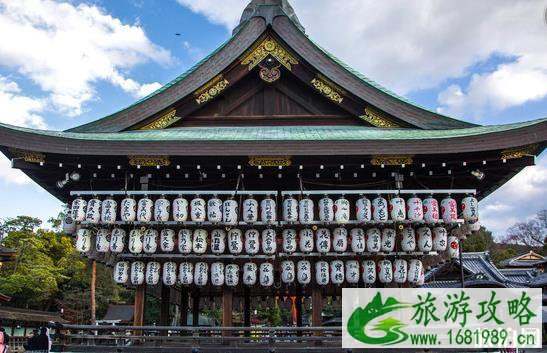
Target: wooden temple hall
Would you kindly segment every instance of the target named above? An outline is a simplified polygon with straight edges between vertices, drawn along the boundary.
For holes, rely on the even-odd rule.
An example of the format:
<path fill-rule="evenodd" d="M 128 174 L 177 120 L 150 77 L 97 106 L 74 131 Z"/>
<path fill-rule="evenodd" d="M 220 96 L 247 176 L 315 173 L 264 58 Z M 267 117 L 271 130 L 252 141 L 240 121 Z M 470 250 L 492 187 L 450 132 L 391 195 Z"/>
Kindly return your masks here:
<path fill-rule="evenodd" d="M 310 326 L 322 326 L 322 306 L 345 287 L 420 286 L 425 268 L 459 256 L 459 243 L 480 227 L 478 202 L 536 160 L 547 144 L 547 119 L 505 125 L 481 126 L 441 115 L 409 102 L 347 66 L 309 38 L 288 0 L 253 0 L 248 4 L 231 38 L 199 63 L 152 94 L 111 115 L 65 131 L 45 131 L 0 124 L 0 150 L 22 171 L 69 207 L 65 227 L 75 238 L 75 246 L 86 257 L 112 265 L 114 281 L 135 289 L 134 325 L 142 325 L 146 292 L 160 297 L 164 306 L 161 324 L 171 324 L 169 302 L 181 308 L 180 326 L 186 326 L 186 313 L 193 313 L 194 326 L 212 297 L 223 307 L 222 326 L 233 326 L 233 313 L 243 311 L 244 326 L 250 326 L 250 311 L 258 300 L 295 300 L 296 323 L 302 325 L 302 303 L 312 310 Z"/>

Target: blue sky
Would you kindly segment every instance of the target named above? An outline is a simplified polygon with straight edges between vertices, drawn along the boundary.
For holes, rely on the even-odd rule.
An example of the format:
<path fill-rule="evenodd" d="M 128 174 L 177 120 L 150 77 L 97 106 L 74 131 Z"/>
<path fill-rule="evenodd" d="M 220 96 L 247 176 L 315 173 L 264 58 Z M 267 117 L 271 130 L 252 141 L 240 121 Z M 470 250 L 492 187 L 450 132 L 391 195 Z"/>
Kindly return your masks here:
<path fill-rule="evenodd" d="M 226 40 L 246 4 L 245 0 L 125 0 L 108 1 L 0 0 L 0 32 L 14 34 L 0 40 L 0 121 L 17 125 L 62 130 L 97 119 L 120 109 L 179 75 Z M 501 124 L 547 117 L 547 25 L 543 20 L 543 11 L 547 6 L 547 1 L 517 2 L 506 0 L 444 2 L 418 1 L 393 1 L 382 3 L 371 0 L 348 0 L 343 2 L 324 0 L 292 0 L 292 4 L 310 36 L 321 45 L 377 82 L 429 109 L 480 124 Z M 506 186 L 483 202 L 483 222 L 500 235 L 516 220 L 528 218 L 545 205 L 543 201 L 547 195 L 547 159 L 541 156 L 536 167 L 527 169 Z M 61 210 L 58 202 L 19 173 L 9 169 L 9 162 L 2 156 L 0 163 L 1 218 L 30 214 L 46 219 Z M 526 205 L 517 210 L 511 201 L 515 198 L 527 200 Z"/>

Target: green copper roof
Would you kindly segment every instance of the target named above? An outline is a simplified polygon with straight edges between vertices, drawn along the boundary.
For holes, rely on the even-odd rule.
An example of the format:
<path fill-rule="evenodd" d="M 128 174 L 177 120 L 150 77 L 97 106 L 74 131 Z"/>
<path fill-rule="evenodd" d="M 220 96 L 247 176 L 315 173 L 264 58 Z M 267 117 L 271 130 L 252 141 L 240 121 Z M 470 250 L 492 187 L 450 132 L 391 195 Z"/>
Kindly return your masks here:
<path fill-rule="evenodd" d="M 81 140 L 116 141 L 191 141 L 202 142 L 225 141 L 320 141 L 324 140 L 333 141 L 364 140 L 414 140 L 447 139 L 488 134 L 513 130 L 547 122 L 547 118 L 538 120 L 512 124 L 484 126 L 466 128 L 438 130 L 403 129 L 386 129 L 352 126 L 313 126 L 251 127 L 193 127 L 158 130 L 147 130 L 112 133 L 82 133 L 39 130 L 13 126 L 5 124 L 0 124 L 0 128 L 53 137 Z"/>

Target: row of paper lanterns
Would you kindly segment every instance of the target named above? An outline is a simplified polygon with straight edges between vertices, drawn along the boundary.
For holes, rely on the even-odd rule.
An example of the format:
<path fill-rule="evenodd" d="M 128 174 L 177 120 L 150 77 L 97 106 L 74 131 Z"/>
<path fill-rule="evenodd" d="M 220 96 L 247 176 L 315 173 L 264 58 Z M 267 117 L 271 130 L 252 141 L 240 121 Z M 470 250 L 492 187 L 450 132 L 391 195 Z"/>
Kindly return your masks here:
<path fill-rule="evenodd" d="M 146 263 L 139 261 L 131 262 L 121 261 L 116 263 L 113 273 L 115 283 L 138 285 L 146 284 L 155 285 L 159 284 L 161 274 L 162 283 L 168 286 L 172 286 L 176 284 L 204 286 L 208 285 L 236 287 L 240 282 L 240 278 L 244 285 L 251 286 L 258 284 L 264 287 L 270 287 L 274 285 L 275 276 L 273 264 L 268 262 L 263 263 L 259 266 L 254 262 L 244 263 L 242 272 L 237 264 L 225 264 L 218 262 L 210 264 L 203 262 L 192 263 L 184 262 L 178 265 L 174 262 L 164 262 L 162 271 L 160 262 L 150 262 Z M 339 260 L 315 262 L 315 283 L 324 286 L 331 284 L 337 285 L 362 283 L 367 284 L 373 284 L 377 282 L 385 284 L 392 283 L 421 285 L 424 281 L 424 270 L 422 262 L 416 259 L 409 260 L 399 259 L 392 261 L 385 259 L 380 261 L 366 260 L 361 262 L 354 260 L 343 261 Z M 296 282 L 302 285 L 309 285 L 312 280 L 312 262 L 305 260 L 295 262 L 289 260 L 280 262 L 280 279 L 283 284 L 292 284 Z"/>
<path fill-rule="evenodd" d="M 446 228 L 438 226 L 432 229 L 424 226 L 417 229 L 407 226 L 398 233 L 394 228 L 368 228 L 370 229 L 354 228 L 349 231 L 345 228 L 336 228 L 332 231 L 327 228 L 320 228 L 315 231 L 308 229 L 303 229 L 298 232 L 294 229 L 286 229 L 282 231 L 281 250 L 285 253 L 293 253 L 299 251 L 305 253 L 317 252 L 322 253 L 334 252 L 343 253 L 349 251 L 356 253 L 372 253 L 400 251 L 405 252 L 423 252 L 453 250 L 451 244 L 458 241 L 457 237 L 448 235 Z M 260 252 L 266 255 L 275 255 L 278 251 L 278 239 L 276 229 L 265 229 L 261 232 L 255 229 L 250 229 L 244 232 L 238 228 L 227 231 L 220 229 L 211 230 L 210 234 L 204 229 L 181 229 L 177 235 L 173 229 L 158 230 L 154 229 L 134 229 L 129 232 L 127 250 L 133 254 L 155 254 L 158 250 L 169 253 L 177 251 L 181 254 L 202 254 L 211 253 L 219 255 L 227 253 L 235 255 L 243 253 L 254 256 Z M 82 253 L 88 253 L 92 248 L 92 239 L 95 238 L 95 250 L 100 253 L 123 253 L 126 248 L 126 231 L 121 228 L 108 229 L 104 228 L 95 232 L 89 229 L 79 229 L 76 239 L 76 250 Z M 451 257 L 458 255 L 451 253 Z M 399 247 L 395 246 L 399 241 Z"/>
<path fill-rule="evenodd" d="M 185 198 L 178 197 L 171 202 L 163 196 L 154 201 L 147 197 L 143 198 L 138 201 L 132 198 L 125 198 L 120 203 L 118 213 L 118 202 L 110 197 L 102 201 L 97 198 L 86 201 L 79 197 L 72 202 L 71 215 L 76 222 L 114 224 L 118 219 L 123 222 L 166 222 L 172 220 L 176 222 L 202 222 L 223 223 L 227 225 L 237 225 L 240 215 L 238 202 L 233 199 L 222 200 L 216 197 L 207 200 L 197 197 L 188 202 Z M 358 222 L 386 222 L 390 220 L 398 222 L 406 220 L 416 222 L 436 223 L 441 219 L 446 223 L 455 223 L 458 218 L 458 208 L 456 200 L 450 197 L 444 198 L 440 203 L 431 196 L 424 199 L 414 196 L 406 200 L 397 196 L 388 200 L 380 195 L 372 200 L 361 196 L 355 203 L 355 217 Z M 293 223 L 311 224 L 317 221 L 324 222 L 348 223 L 351 219 L 351 202 L 343 196 L 335 201 L 326 195 L 317 204 L 308 196 L 299 201 L 293 197 L 287 197 L 282 204 L 282 221 Z M 249 223 L 259 222 L 270 223 L 277 222 L 277 212 L 276 201 L 270 197 L 266 197 L 260 203 L 251 197 L 242 202 L 241 221 Z M 461 210 L 464 220 L 471 223 L 478 222 L 478 202 L 475 197 L 467 196 L 461 201 Z"/>

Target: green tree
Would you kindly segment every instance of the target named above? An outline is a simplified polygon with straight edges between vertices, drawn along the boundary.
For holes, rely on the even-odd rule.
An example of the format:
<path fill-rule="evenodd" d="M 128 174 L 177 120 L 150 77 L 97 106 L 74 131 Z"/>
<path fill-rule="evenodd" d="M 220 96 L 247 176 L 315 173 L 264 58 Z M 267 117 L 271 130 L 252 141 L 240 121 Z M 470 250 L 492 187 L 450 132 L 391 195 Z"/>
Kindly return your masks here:
<path fill-rule="evenodd" d="M 482 226 L 479 231 L 475 233 L 463 242 L 463 252 L 482 252 L 491 250 L 492 246 L 494 245 L 494 241 L 492 235 L 492 233 Z"/>

